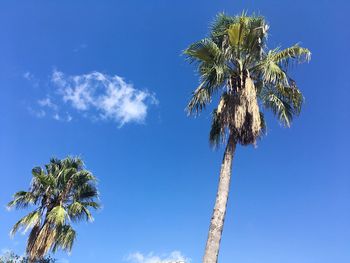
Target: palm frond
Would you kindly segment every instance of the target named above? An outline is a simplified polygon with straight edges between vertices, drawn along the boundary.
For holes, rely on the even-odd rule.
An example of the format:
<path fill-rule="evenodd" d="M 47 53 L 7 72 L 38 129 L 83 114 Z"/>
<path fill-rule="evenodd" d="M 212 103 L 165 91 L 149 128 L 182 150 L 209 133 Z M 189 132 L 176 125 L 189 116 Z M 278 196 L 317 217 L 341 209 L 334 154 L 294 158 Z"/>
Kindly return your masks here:
<path fill-rule="evenodd" d="M 183 52 L 191 62 L 204 62 L 211 63 L 214 61 L 219 60 L 221 55 L 221 51 L 214 41 L 208 38 L 199 41 L 192 44 Z"/>
<path fill-rule="evenodd" d="M 13 196 L 13 200 L 8 203 L 7 206 L 9 208 L 15 207 L 17 209 L 22 208 L 26 208 L 30 205 L 35 203 L 37 199 L 37 198 L 33 193 L 24 191 L 20 191 L 14 194 L 16 195 Z"/>
<path fill-rule="evenodd" d="M 81 203 L 76 201 L 70 205 L 69 205 L 67 210 L 70 217 L 73 221 L 78 221 L 83 219 L 84 218 L 88 221 L 93 221 L 93 218 L 89 210 L 86 208 L 86 204 L 89 203 L 90 203 L 97 208 L 98 204 L 94 202 L 89 202 Z"/>
<path fill-rule="evenodd" d="M 25 227 L 24 232 L 28 231 L 28 229 L 29 229 L 35 225 L 37 225 L 40 220 L 40 213 L 39 211 L 35 211 L 33 212 L 32 212 L 20 219 L 13 227 L 10 233 L 13 236 L 20 228 Z"/>
<path fill-rule="evenodd" d="M 47 218 L 48 222 L 49 222 L 55 225 L 63 225 L 69 217 L 68 213 L 67 212 L 64 208 L 63 206 L 59 205 L 55 207 L 49 212 L 48 211 Z"/>
<path fill-rule="evenodd" d="M 255 66 L 251 70 L 252 73 L 261 73 L 261 76 L 264 83 L 275 85 L 283 85 L 287 86 L 288 84 L 288 78 L 286 73 L 280 66 L 280 65 L 273 60 L 273 51 L 269 51 L 269 52 L 266 57 Z"/>
<path fill-rule="evenodd" d="M 212 93 L 217 90 L 224 84 L 225 78 L 229 69 L 227 65 L 223 63 L 201 63 L 203 64 L 199 65 L 198 70 L 201 76 L 201 81 L 204 85 L 203 86 L 205 87 Z"/>
<path fill-rule="evenodd" d="M 283 50 L 275 50 L 273 55 L 272 56 L 272 60 L 276 63 L 282 63 L 286 66 L 288 66 L 290 60 L 296 60 L 298 63 L 307 62 L 311 59 L 311 52 L 306 48 L 299 46 L 299 44 L 296 44 L 291 47 L 287 48 Z"/>
<path fill-rule="evenodd" d="M 55 179 L 54 178 L 51 174 L 45 174 L 44 170 L 39 167 L 35 167 L 37 168 L 32 169 L 33 179 L 33 184 L 34 188 L 42 188 L 53 187 L 55 183 Z"/>
<path fill-rule="evenodd" d="M 102 206 L 97 202 L 91 201 L 89 202 L 81 202 L 82 205 L 86 207 L 91 207 L 95 209 L 98 209 Z"/>
<path fill-rule="evenodd" d="M 265 94 L 264 94 L 262 98 L 264 107 L 271 110 L 277 116 L 278 116 L 279 120 L 288 127 L 290 127 L 291 122 L 293 118 L 293 107 L 286 101 L 285 101 L 272 91 L 269 91 Z"/>
<path fill-rule="evenodd" d="M 196 113 L 197 113 L 203 110 L 206 106 L 208 104 L 211 102 L 211 94 L 210 90 L 206 88 L 202 85 L 200 85 L 195 91 L 190 101 L 187 106 L 187 110 L 189 114 Z"/>
<path fill-rule="evenodd" d="M 260 112 L 261 128 L 261 135 L 265 135 L 267 130 L 267 127 L 264 114 L 262 113 L 264 112 Z"/>
<path fill-rule="evenodd" d="M 302 105 L 304 101 L 304 98 L 302 94 L 299 89 L 295 86 L 283 86 L 280 85 L 276 86 L 276 91 L 281 98 L 293 107 L 293 115 L 299 115 L 301 111 Z"/>
<path fill-rule="evenodd" d="M 99 194 L 98 193 L 96 186 L 89 184 L 85 184 L 80 187 L 76 189 L 73 195 L 73 199 L 79 201 L 91 201 L 95 198 L 97 198 Z"/>
<path fill-rule="evenodd" d="M 215 19 L 211 25 L 210 29 L 210 36 L 213 40 L 214 39 L 221 36 L 227 32 L 225 31 L 229 28 L 231 24 L 236 23 L 238 19 L 235 17 L 229 16 L 222 12 L 217 15 Z"/>
<path fill-rule="evenodd" d="M 97 180 L 96 179 L 91 172 L 85 170 L 81 170 L 81 171 L 75 173 L 73 177 L 72 178 L 73 184 L 73 188 L 77 188 L 89 182 L 93 182 Z"/>
<path fill-rule="evenodd" d="M 57 238 L 54 244 L 53 243 L 52 251 L 55 252 L 60 248 L 69 252 L 73 249 L 72 248 L 74 242 L 76 238 L 76 233 L 74 229 L 71 226 L 67 225 L 63 225 L 57 229 L 58 235 L 57 233 Z"/>

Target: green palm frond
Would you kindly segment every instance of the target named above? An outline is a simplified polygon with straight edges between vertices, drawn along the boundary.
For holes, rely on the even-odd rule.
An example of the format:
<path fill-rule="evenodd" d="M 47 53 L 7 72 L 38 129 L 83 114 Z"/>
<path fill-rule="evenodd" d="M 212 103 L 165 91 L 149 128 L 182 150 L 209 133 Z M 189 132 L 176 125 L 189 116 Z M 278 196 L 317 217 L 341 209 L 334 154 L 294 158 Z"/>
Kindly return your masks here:
<path fill-rule="evenodd" d="M 203 86 L 211 92 L 211 94 L 215 91 L 219 89 L 224 83 L 225 77 L 229 69 L 228 69 L 227 65 L 218 63 L 211 64 L 205 63 L 204 63 L 199 66 L 199 71 L 201 75 L 201 79 L 204 84 Z"/>
<path fill-rule="evenodd" d="M 100 203 L 92 201 L 88 202 L 81 202 L 82 205 L 86 207 L 91 207 L 95 209 L 99 209 L 101 207 Z"/>
<path fill-rule="evenodd" d="M 84 164 L 83 160 L 78 157 L 72 157 L 70 156 L 64 159 L 60 162 L 61 165 L 67 168 L 74 168 L 78 170 L 83 169 L 81 168 L 85 165 Z"/>
<path fill-rule="evenodd" d="M 228 37 L 230 45 L 233 46 L 238 46 L 242 45 L 245 37 L 246 32 L 244 27 L 245 25 L 245 23 L 241 22 L 236 22 L 238 23 L 231 24 L 227 30 Z"/>
<path fill-rule="evenodd" d="M 290 60 L 295 60 L 300 63 L 307 62 L 311 59 L 311 52 L 306 48 L 300 47 L 299 44 L 296 44 L 291 47 L 287 48 L 283 50 L 275 50 L 273 55 L 272 58 L 275 63 L 282 63 L 287 66 L 288 65 Z"/>
<path fill-rule="evenodd" d="M 264 114 L 262 113 L 264 112 L 260 112 L 261 128 L 261 135 L 265 135 L 267 130 L 267 127 Z"/>
<path fill-rule="evenodd" d="M 69 166 L 63 170 L 61 174 L 60 172 L 61 177 L 60 175 L 60 182 L 62 183 L 66 183 L 74 176 L 75 176 L 76 173 L 78 173 L 78 169 L 75 167 L 69 167 Z"/>
<path fill-rule="evenodd" d="M 253 68 L 251 70 L 252 73 L 255 74 L 257 73 L 260 74 L 264 83 L 275 85 L 283 85 L 287 86 L 288 84 L 288 78 L 286 72 L 281 68 L 279 64 L 274 61 L 274 51 L 269 51 L 266 57 L 261 61 Z"/>
<path fill-rule="evenodd" d="M 220 37 L 225 34 L 226 30 L 230 27 L 230 25 L 237 22 L 237 17 L 235 17 L 229 16 L 224 13 L 219 13 L 211 25 L 210 29 L 210 35 L 212 39 L 216 39 L 214 38 Z"/>
<path fill-rule="evenodd" d="M 208 104 L 211 102 L 211 97 L 212 95 L 210 90 L 201 85 L 202 86 L 199 86 L 193 94 L 193 95 L 188 105 L 187 106 L 187 110 L 189 114 L 193 113 L 197 113 L 203 110 L 206 106 Z"/>
<path fill-rule="evenodd" d="M 20 228 L 24 227 L 24 232 L 28 231 L 29 229 L 40 222 L 40 213 L 39 211 L 36 211 L 32 212 L 20 219 L 13 227 L 10 233 L 13 236 Z"/>
<path fill-rule="evenodd" d="M 69 216 L 67 212 L 63 206 L 59 205 L 55 207 L 49 212 L 48 211 L 47 218 L 48 222 L 49 222 L 55 225 L 63 225 L 69 218 Z"/>
<path fill-rule="evenodd" d="M 278 93 L 279 97 L 280 97 L 285 101 L 292 106 L 293 110 L 293 115 L 299 115 L 301 111 L 302 105 L 304 101 L 304 98 L 302 94 L 298 88 L 291 86 L 293 87 L 287 87 L 279 85 L 279 86 L 276 87 L 276 93 Z"/>
<path fill-rule="evenodd" d="M 74 200 L 83 201 L 91 201 L 98 196 L 98 192 L 96 187 L 94 185 L 90 184 L 86 184 L 82 185 L 74 191 L 73 198 Z"/>
<path fill-rule="evenodd" d="M 202 85 L 207 87 L 209 90 L 213 90 L 219 87 L 223 82 L 225 74 L 228 70 L 227 66 L 223 61 L 223 57 L 224 55 L 216 44 L 212 40 L 208 39 L 204 39 L 200 41 L 193 44 L 183 52 L 191 62 L 196 62 L 198 65 L 198 72 L 200 73 Z"/>
<path fill-rule="evenodd" d="M 73 249 L 72 248 L 74 242 L 76 238 L 76 233 L 75 231 L 71 226 L 67 225 L 63 225 L 57 229 L 57 239 L 56 239 L 54 244 L 53 245 L 52 251 L 55 252 L 60 248 L 69 252 Z"/>
<path fill-rule="evenodd" d="M 30 205 L 34 204 L 37 200 L 37 198 L 33 193 L 24 191 L 20 191 L 14 194 L 16 195 L 13 196 L 13 200 L 8 203 L 7 206 L 9 208 L 15 207 L 17 209 L 22 208 L 26 208 Z"/>
<path fill-rule="evenodd" d="M 183 53 L 186 55 L 190 62 L 202 62 L 213 63 L 213 61 L 215 61 L 219 60 L 221 55 L 222 55 L 221 51 L 214 41 L 208 38 L 204 39 L 194 43 L 187 48 Z"/>
<path fill-rule="evenodd" d="M 82 171 L 76 172 L 72 178 L 73 182 L 73 187 L 77 188 L 78 187 L 87 183 L 90 182 L 96 181 L 96 179 L 89 171 L 83 170 Z"/>
<path fill-rule="evenodd" d="M 55 183 L 55 179 L 53 175 L 52 177 L 52 174 L 45 174 L 44 170 L 39 167 L 37 167 L 32 170 L 32 171 L 34 182 L 35 185 L 36 183 L 36 187 L 40 188 L 41 187 L 45 188 L 49 187 L 53 187 Z"/>
<path fill-rule="evenodd" d="M 84 218 L 89 221 L 93 221 L 93 218 L 90 212 L 87 208 L 87 203 L 91 203 L 92 205 L 93 206 L 98 207 L 98 204 L 94 202 L 83 202 L 81 203 L 77 201 L 68 206 L 68 210 L 67 210 L 70 217 L 73 221 L 78 221 Z"/>
<path fill-rule="evenodd" d="M 278 117 L 281 122 L 282 123 L 288 127 L 289 127 L 293 118 L 293 107 L 286 101 L 285 101 L 272 91 L 270 91 L 263 95 L 263 104 L 266 109 L 270 109 Z"/>

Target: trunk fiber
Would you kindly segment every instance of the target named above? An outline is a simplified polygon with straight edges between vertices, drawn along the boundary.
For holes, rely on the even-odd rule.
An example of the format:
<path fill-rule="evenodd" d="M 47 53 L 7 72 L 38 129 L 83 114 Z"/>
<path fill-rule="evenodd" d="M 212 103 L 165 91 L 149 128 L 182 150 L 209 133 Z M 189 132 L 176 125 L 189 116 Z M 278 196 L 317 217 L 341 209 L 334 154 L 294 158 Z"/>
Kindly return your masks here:
<path fill-rule="evenodd" d="M 229 192 L 231 176 L 232 164 L 234 154 L 236 146 L 236 143 L 232 135 L 230 135 L 225 151 L 221 167 L 220 176 L 217 194 L 214 208 L 212 216 L 206 245 L 205 252 L 203 259 L 203 263 L 217 263 L 220 244 L 224 223 Z"/>

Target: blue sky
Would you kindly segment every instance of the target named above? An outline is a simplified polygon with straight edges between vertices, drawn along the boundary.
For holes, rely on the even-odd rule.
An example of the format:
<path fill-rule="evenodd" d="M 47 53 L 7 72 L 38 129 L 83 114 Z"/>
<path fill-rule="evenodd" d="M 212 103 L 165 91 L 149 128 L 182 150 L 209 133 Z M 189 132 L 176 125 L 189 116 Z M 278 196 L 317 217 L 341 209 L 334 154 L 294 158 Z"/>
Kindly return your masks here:
<path fill-rule="evenodd" d="M 313 263 L 350 262 L 350 220 L 349 97 L 348 68 L 350 32 L 347 19 L 350 4 L 345 1 L 160 1 L 82 1 L 0 1 L 0 87 L 1 91 L 0 116 L 0 155 L 2 187 L 0 193 L 0 249 L 11 249 L 20 254 L 24 251 L 26 236 L 19 234 L 12 240 L 9 236 L 9 229 L 25 211 L 6 211 L 5 205 L 15 191 L 27 188 L 31 179 L 31 168 L 46 163 L 51 156 L 81 155 L 90 170 L 98 177 L 103 209 L 95 214 L 95 222 L 77 224 L 78 237 L 70 257 L 63 252 L 56 255 L 64 262 L 124 262 L 149 263 L 157 257 L 164 259 L 187 257 L 194 263 L 201 260 L 216 191 L 222 150 L 213 151 L 208 146 L 209 112 L 202 114 L 200 118 L 188 118 L 183 109 L 198 81 L 193 67 L 185 62 L 181 52 L 188 44 L 205 36 L 210 22 L 220 10 L 233 14 L 246 10 L 264 15 L 270 24 L 269 47 L 288 46 L 298 42 L 310 49 L 313 55 L 310 63 L 293 69 L 293 74 L 304 94 L 306 101 L 302 114 L 289 129 L 281 127 L 273 117 L 268 114 L 268 134 L 256 147 L 239 147 L 234 161 L 232 185 L 219 262 L 262 263 Z"/>

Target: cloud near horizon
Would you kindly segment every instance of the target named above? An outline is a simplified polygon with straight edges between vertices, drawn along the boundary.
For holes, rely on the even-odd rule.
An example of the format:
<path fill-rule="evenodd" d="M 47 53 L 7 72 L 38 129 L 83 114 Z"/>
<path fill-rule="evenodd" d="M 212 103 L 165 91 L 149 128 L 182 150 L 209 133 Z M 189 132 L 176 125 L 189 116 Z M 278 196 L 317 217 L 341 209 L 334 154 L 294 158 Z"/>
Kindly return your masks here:
<path fill-rule="evenodd" d="M 190 259 L 185 257 L 180 251 L 172 251 L 172 252 L 168 254 L 156 255 L 152 252 L 147 254 L 146 255 L 139 252 L 132 253 L 128 255 L 125 259 L 125 261 L 133 263 L 190 263 Z"/>

